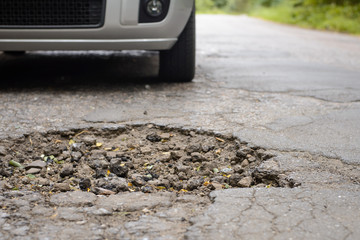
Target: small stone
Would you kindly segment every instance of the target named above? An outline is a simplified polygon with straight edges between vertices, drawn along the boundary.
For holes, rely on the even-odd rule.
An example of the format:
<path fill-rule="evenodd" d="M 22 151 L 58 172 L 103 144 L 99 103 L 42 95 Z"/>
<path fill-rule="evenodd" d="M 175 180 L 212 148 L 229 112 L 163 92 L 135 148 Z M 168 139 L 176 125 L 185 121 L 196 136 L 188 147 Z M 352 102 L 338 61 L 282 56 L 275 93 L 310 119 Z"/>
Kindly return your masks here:
<path fill-rule="evenodd" d="M 228 174 L 233 172 L 234 171 L 230 168 L 225 168 L 220 171 L 223 173 L 224 173 Z"/>
<path fill-rule="evenodd" d="M 239 151 L 243 152 L 245 155 L 246 157 L 246 155 L 251 153 L 253 151 L 250 147 L 246 146 L 242 146 L 244 147 L 241 147 Z"/>
<path fill-rule="evenodd" d="M 250 187 L 252 182 L 252 178 L 250 177 L 246 177 L 242 178 L 238 183 L 238 186 L 241 187 L 246 188 Z"/>
<path fill-rule="evenodd" d="M 158 160 L 160 160 L 162 162 L 168 162 L 172 159 L 171 154 L 170 152 L 165 152 L 161 154 L 158 158 Z"/>
<path fill-rule="evenodd" d="M 95 187 L 94 189 L 94 193 L 96 193 L 98 195 L 103 195 L 107 196 L 111 195 L 116 194 L 116 192 L 106 189 L 99 187 Z"/>
<path fill-rule="evenodd" d="M 62 169 L 60 173 L 60 177 L 64 178 L 64 177 L 72 175 L 74 171 L 72 164 L 65 164 Z"/>
<path fill-rule="evenodd" d="M 234 174 L 232 174 L 229 178 L 229 183 L 232 187 L 236 187 L 239 182 L 242 178 L 242 176 L 240 174 L 236 173 Z"/>
<path fill-rule="evenodd" d="M 183 151 L 173 151 L 169 154 L 171 154 L 171 158 L 175 160 L 177 160 L 186 155 L 185 154 Z"/>
<path fill-rule="evenodd" d="M 2 167 L 0 167 L 0 175 L 4 177 L 10 177 L 11 176 L 11 172 L 9 170 Z"/>
<path fill-rule="evenodd" d="M 111 159 L 119 157 L 118 156 L 117 157 L 118 153 L 113 151 L 110 151 L 106 153 L 106 155 L 107 159 L 111 160 Z"/>
<path fill-rule="evenodd" d="M 155 185 L 159 186 L 164 186 L 166 188 L 170 188 L 170 181 L 167 179 L 163 179 L 159 180 L 158 184 Z"/>
<path fill-rule="evenodd" d="M 218 190 L 222 190 L 223 189 L 223 185 L 217 182 L 213 182 L 209 185 L 211 185 L 213 189 Z"/>
<path fill-rule="evenodd" d="M 133 174 L 131 177 L 131 181 L 134 186 L 140 187 L 145 185 L 146 183 L 146 182 L 143 177 L 142 175 L 138 174 Z"/>
<path fill-rule="evenodd" d="M 105 169 L 98 168 L 97 170 L 96 168 L 95 175 L 92 177 L 98 178 L 96 179 L 101 178 L 107 177 L 108 173 L 109 172 Z"/>
<path fill-rule="evenodd" d="M 91 188 L 91 180 L 88 178 L 82 178 L 81 180 L 80 178 L 79 185 L 80 189 L 84 191 L 85 191 L 90 188 Z"/>
<path fill-rule="evenodd" d="M 214 146 L 206 144 L 202 144 L 202 151 L 206 153 L 215 148 L 214 147 Z"/>
<path fill-rule="evenodd" d="M 150 174 L 148 174 L 143 177 L 145 181 L 149 181 L 153 179 L 153 176 Z"/>
<path fill-rule="evenodd" d="M 105 160 L 106 151 L 102 150 L 92 150 L 91 152 L 91 156 L 88 158 L 91 160 Z"/>
<path fill-rule="evenodd" d="M 187 186 L 187 189 L 190 190 L 190 191 L 198 188 L 201 187 L 204 182 L 204 179 L 202 178 L 198 178 L 192 177 L 194 178 L 189 179 Z"/>
<path fill-rule="evenodd" d="M 72 152 L 71 155 L 72 159 L 76 160 L 74 161 L 79 161 L 82 156 L 82 153 L 77 151 L 76 152 Z"/>
<path fill-rule="evenodd" d="M 186 174 L 187 173 L 181 172 L 177 175 L 179 176 L 179 180 L 187 180 L 188 178 Z"/>
<path fill-rule="evenodd" d="M 55 191 L 66 192 L 71 190 L 70 186 L 68 185 L 70 184 L 64 183 L 55 183 L 54 185 L 54 189 Z"/>
<path fill-rule="evenodd" d="M 89 166 L 94 169 L 108 169 L 110 164 L 104 159 L 100 159 L 102 160 L 95 159 L 97 160 L 92 160 L 92 161 L 90 160 Z"/>
<path fill-rule="evenodd" d="M 192 145 L 188 145 L 185 149 L 186 152 L 191 153 L 196 152 L 200 152 L 201 150 L 201 145 L 199 144 L 190 144 Z"/>
<path fill-rule="evenodd" d="M 213 152 L 207 152 L 204 156 L 205 160 L 210 161 L 214 158 L 214 156 Z"/>
<path fill-rule="evenodd" d="M 115 192 L 128 191 L 128 184 L 126 179 L 117 177 L 107 177 L 99 179 L 95 183 L 97 187 L 98 187 L 110 190 Z"/>
<path fill-rule="evenodd" d="M 216 176 L 212 178 L 211 181 L 213 182 L 224 183 L 225 181 L 225 177 L 221 176 Z"/>
<path fill-rule="evenodd" d="M 37 160 L 29 164 L 24 168 L 27 170 L 32 168 L 36 168 L 41 169 L 46 166 L 46 162 L 45 162 L 41 160 Z"/>
<path fill-rule="evenodd" d="M 239 150 L 236 152 L 236 156 L 241 159 L 241 160 L 246 158 L 247 154 L 245 151 Z"/>
<path fill-rule="evenodd" d="M 187 173 L 190 169 L 191 171 L 191 167 L 190 166 L 180 165 L 180 164 L 176 166 L 175 169 L 177 172 L 182 172 Z"/>
<path fill-rule="evenodd" d="M 245 167 L 249 166 L 249 163 L 247 159 L 246 159 L 241 163 L 241 167 L 245 168 Z"/>
<path fill-rule="evenodd" d="M 162 140 L 160 136 L 154 133 L 148 135 L 147 134 L 146 139 L 152 142 L 160 142 Z"/>
<path fill-rule="evenodd" d="M 4 181 L 0 181 L 0 189 L 9 189 L 7 190 L 12 189 L 14 188 L 14 186 Z"/>
<path fill-rule="evenodd" d="M 115 158 L 110 161 L 110 171 L 115 174 L 119 177 L 127 177 L 128 171 L 129 171 L 128 167 L 124 164 L 122 164 L 122 159 L 120 158 Z"/>
<path fill-rule="evenodd" d="M 37 174 L 41 172 L 41 169 L 37 168 L 31 168 L 25 172 L 27 173 L 25 174 Z"/>
<path fill-rule="evenodd" d="M 173 182 L 172 185 L 174 189 L 179 191 L 179 190 L 183 189 L 184 186 L 182 182 L 178 181 L 177 182 Z"/>
<path fill-rule="evenodd" d="M 82 143 L 73 143 L 71 146 L 71 150 L 76 151 L 80 151 L 84 148 L 84 144 Z"/>
<path fill-rule="evenodd" d="M 241 166 L 237 165 L 236 164 L 233 168 L 233 169 L 235 173 L 239 173 L 240 174 L 244 172 L 244 170 Z"/>
<path fill-rule="evenodd" d="M 191 158 L 193 162 L 200 162 L 205 160 L 204 156 L 198 152 L 195 152 L 191 153 Z"/>
<path fill-rule="evenodd" d="M 172 136 L 168 133 L 162 133 L 160 136 L 161 138 L 166 140 L 170 139 L 170 136 Z"/>
<path fill-rule="evenodd" d="M 40 185 L 45 186 L 49 186 L 50 184 L 50 180 L 45 178 L 40 178 L 38 179 L 37 180 L 37 184 Z"/>
<path fill-rule="evenodd" d="M 70 151 L 63 151 L 62 154 L 64 157 L 65 158 L 71 155 Z M 60 157 L 59 156 L 59 158 L 60 158 Z"/>
<path fill-rule="evenodd" d="M 186 162 L 191 161 L 191 157 L 186 155 L 183 156 L 177 161 L 182 162 Z"/>
<path fill-rule="evenodd" d="M 85 136 L 82 138 L 82 142 L 87 145 L 90 146 L 95 145 L 96 143 L 96 138 L 91 136 Z"/>
<path fill-rule="evenodd" d="M 150 154 L 152 151 L 150 147 L 141 147 L 140 150 L 142 154 Z"/>
<path fill-rule="evenodd" d="M 142 186 L 141 189 L 141 191 L 145 193 L 149 193 L 153 192 L 153 187 L 149 186 Z"/>
<path fill-rule="evenodd" d="M 171 183 L 178 182 L 179 181 L 179 177 L 176 175 L 170 175 L 170 174 L 166 177 Z"/>
<path fill-rule="evenodd" d="M 5 156 L 7 153 L 6 148 L 4 146 L 0 146 L 0 156 Z"/>
<path fill-rule="evenodd" d="M 248 160 L 251 164 L 251 162 L 255 162 L 256 160 L 256 158 L 255 157 L 250 155 L 250 157 L 248 154 L 249 158 L 248 156 Z"/>
<path fill-rule="evenodd" d="M 22 179 L 22 184 L 29 184 L 30 183 L 30 179 L 27 177 L 23 178 Z"/>

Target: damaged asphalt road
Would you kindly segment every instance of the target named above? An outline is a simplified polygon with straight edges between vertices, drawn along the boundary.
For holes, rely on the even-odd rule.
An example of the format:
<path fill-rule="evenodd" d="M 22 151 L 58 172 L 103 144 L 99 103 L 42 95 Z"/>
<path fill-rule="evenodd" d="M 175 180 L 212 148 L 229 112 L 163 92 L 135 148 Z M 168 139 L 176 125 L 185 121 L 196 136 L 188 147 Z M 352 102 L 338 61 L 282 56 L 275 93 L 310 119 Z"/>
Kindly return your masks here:
<path fill-rule="evenodd" d="M 156 81 L 158 55 L 153 52 L 33 52 L 17 57 L 0 54 L 0 71 L 2 75 L 0 86 L 0 158 L 3 169 L 0 190 L 0 239 L 248 239 L 357 239 L 360 234 L 358 226 L 360 207 L 360 38 L 352 36 L 294 28 L 241 16 L 199 15 L 198 20 L 197 75 L 193 83 L 171 84 Z M 131 146 L 116 143 L 116 138 L 105 138 L 99 134 L 94 136 L 102 143 L 111 142 L 113 146 L 96 146 L 88 151 L 102 150 L 104 170 L 111 170 L 112 158 L 122 158 L 111 152 L 121 147 L 138 151 L 140 155 L 130 154 L 133 159 L 141 158 L 142 151 L 152 153 L 182 151 L 190 166 L 189 179 L 198 177 L 193 174 L 201 164 L 191 161 L 211 152 L 211 162 L 218 161 L 222 166 L 208 168 L 211 174 L 226 169 L 234 172 L 219 175 L 226 180 L 209 178 L 201 180 L 195 191 L 190 191 L 189 182 L 172 191 L 150 181 L 151 193 L 145 182 L 136 189 L 133 185 L 138 179 L 127 178 L 128 189 L 118 192 L 116 188 L 111 189 L 99 179 L 112 173 L 106 171 L 96 180 L 96 168 L 88 167 L 90 184 L 82 180 L 86 171 L 79 173 L 72 159 L 78 157 L 87 159 L 86 151 L 66 157 L 74 135 L 87 130 L 98 132 L 125 127 L 134 131 L 148 146 L 139 144 L 137 139 Z M 236 160 L 232 165 L 229 157 L 217 159 L 219 146 L 211 150 L 204 148 L 206 141 L 222 144 L 216 138 L 223 140 L 235 138 L 242 146 L 254 152 L 245 157 L 247 161 L 266 152 L 271 155 L 258 165 L 267 171 L 283 174 L 297 186 L 290 188 L 260 182 L 256 184 L 251 169 L 240 178 L 251 177 L 250 188 L 240 188 L 239 181 L 230 190 L 225 186 L 235 172 Z M 22 170 L 8 164 L 11 159 L 26 165 L 54 154 L 65 155 L 60 163 L 41 167 L 41 172 L 22 175 Z M 187 132 L 186 138 L 202 139 L 197 150 L 186 152 L 186 146 L 176 146 L 159 135 L 174 132 Z M 56 132 L 66 144 L 58 152 L 47 154 L 48 143 L 55 143 L 52 137 Z M 29 136 L 40 136 L 32 153 L 28 152 Z M 55 166 L 53 186 L 46 178 L 50 176 L 47 168 Z M 144 172 L 145 163 L 141 163 L 141 171 L 136 172 L 143 179 L 152 173 Z M 150 133 L 147 127 L 151 123 L 159 137 Z M 11 178 L 11 173 L 22 178 L 20 182 Z M 146 137 L 151 135 L 148 139 L 161 140 L 151 145 Z M 206 190 L 209 183 L 215 183 L 214 189 Z M 147 129 L 143 135 L 135 131 L 141 128 Z M 172 171 L 167 164 L 161 171 Z M 20 158 L 14 145 L 21 149 Z M 73 136 L 64 134 L 74 130 Z"/>

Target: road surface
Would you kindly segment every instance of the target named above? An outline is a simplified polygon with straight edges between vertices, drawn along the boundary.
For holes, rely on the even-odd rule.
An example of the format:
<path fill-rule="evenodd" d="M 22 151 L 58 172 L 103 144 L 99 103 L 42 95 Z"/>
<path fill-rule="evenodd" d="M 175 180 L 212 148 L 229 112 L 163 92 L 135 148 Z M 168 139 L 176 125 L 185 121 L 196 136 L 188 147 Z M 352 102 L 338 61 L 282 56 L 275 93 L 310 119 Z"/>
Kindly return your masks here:
<path fill-rule="evenodd" d="M 232 189 L 215 191 L 210 194 L 211 203 L 197 216 L 191 218 L 183 229 L 176 229 L 176 220 L 165 214 L 145 215 L 115 230 L 106 225 L 97 226 L 95 220 L 81 222 L 78 218 L 74 228 L 69 217 L 58 219 L 53 215 L 52 221 L 68 226 L 64 233 L 46 221 L 49 217 L 41 212 L 37 213 L 36 220 L 27 219 L 20 221 L 15 214 L 2 210 L 0 217 L 0 238 L 23 239 L 26 234 L 29 238 L 50 239 L 57 236 L 63 239 L 76 236 L 98 239 L 110 238 L 161 239 L 358 239 L 360 232 L 358 225 L 360 216 L 360 38 L 343 34 L 315 31 L 277 24 L 244 16 L 198 15 L 197 20 L 197 73 L 193 83 L 175 84 L 156 82 L 158 55 L 152 52 L 32 52 L 20 57 L 0 55 L 0 71 L 2 75 L 0 86 L 0 138 L 5 139 L 15 138 L 27 133 L 82 128 L 140 124 L 153 124 L 184 129 L 192 129 L 234 136 L 250 146 L 257 146 L 273 152 L 277 156 L 272 159 L 273 168 L 284 173 L 302 185 L 296 188 L 266 188 Z M 75 204 L 70 204 L 64 211 L 73 214 Z M 9 204 L 9 195 L 0 198 L 3 205 Z M 29 196 L 24 195 L 22 201 L 29 202 Z M 29 209 L 25 209 L 26 214 L 34 217 Z"/>

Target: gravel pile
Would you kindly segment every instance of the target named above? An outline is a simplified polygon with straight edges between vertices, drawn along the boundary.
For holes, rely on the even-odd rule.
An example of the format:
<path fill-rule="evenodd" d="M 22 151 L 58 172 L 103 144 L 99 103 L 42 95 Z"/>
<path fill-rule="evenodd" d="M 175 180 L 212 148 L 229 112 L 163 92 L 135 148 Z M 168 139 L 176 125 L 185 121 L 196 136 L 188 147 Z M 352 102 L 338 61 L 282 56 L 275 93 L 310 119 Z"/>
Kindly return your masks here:
<path fill-rule="evenodd" d="M 208 133 L 198 133 L 193 131 L 162 128 L 150 124 L 145 126 L 131 127 L 121 127 L 114 129 L 90 129 L 59 132 L 51 132 L 44 134 L 37 133 L 18 139 L 0 140 L 0 170 L 2 189 L 17 190 L 33 190 L 50 195 L 56 192 L 79 191 L 86 191 L 101 195 L 110 195 L 122 192 L 136 192 L 141 191 L 145 193 L 168 191 L 180 193 L 193 193 L 201 195 L 206 195 L 213 190 L 241 187 L 292 187 L 297 185 L 276 170 L 262 167 L 262 163 L 271 163 L 272 155 L 263 149 L 248 146 L 235 139 L 218 136 Z"/>

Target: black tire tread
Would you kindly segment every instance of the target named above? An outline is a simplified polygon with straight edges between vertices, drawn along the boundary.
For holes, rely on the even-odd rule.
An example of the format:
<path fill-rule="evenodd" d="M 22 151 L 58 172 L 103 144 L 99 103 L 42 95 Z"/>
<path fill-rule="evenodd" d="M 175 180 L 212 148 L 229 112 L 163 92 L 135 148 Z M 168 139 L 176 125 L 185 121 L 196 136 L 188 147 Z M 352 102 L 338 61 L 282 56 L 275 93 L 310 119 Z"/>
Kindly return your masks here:
<path fill-rule="evenodd" d="M 163 80 L 169 82 L 190 82 L 194 78 L 195 72 L 195 20 L 195 8 L 193 8 L 191 15 L 183 31 L 179 37 L 175 45 L 169 50 L 160 51 L 160 62 L 159 77 Z"/>

